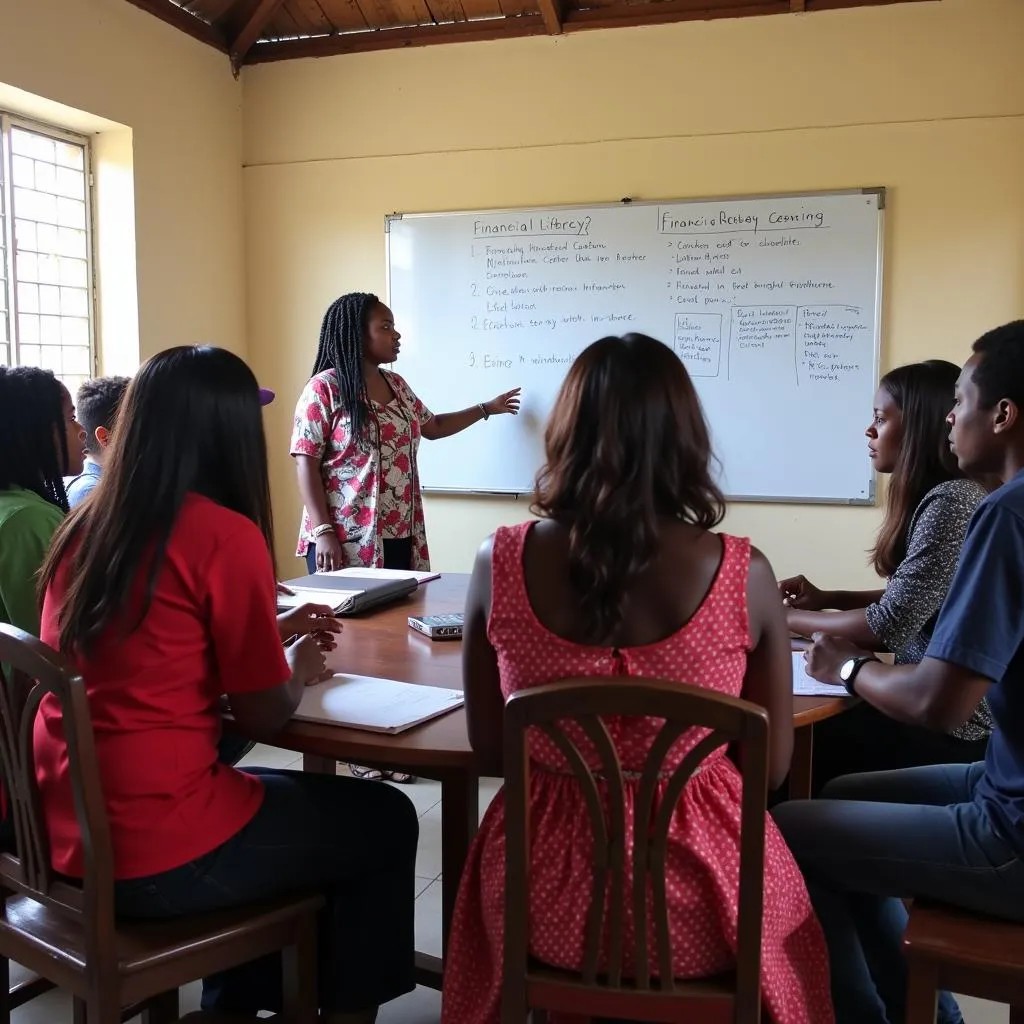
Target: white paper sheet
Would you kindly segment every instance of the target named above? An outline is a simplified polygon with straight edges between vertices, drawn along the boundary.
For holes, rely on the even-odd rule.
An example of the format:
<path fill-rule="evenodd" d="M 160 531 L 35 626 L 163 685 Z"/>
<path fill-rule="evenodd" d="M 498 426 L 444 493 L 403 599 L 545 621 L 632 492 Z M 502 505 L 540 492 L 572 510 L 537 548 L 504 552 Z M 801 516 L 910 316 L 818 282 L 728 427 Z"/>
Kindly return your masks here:
<path fill-rule="evenodd" d="M 792 652 L 793 684 L 793 693 L 797 696 L 814 696 L 847 697 L 844 686 L 820 682 L 807 675 L 805 669 L 805 661 L 803 652 Z"/>
<path fill-rule="evenodd" d="M 327 722 L 352 728 L 392 734 L 398 733 L 462 706 L 464 699 L 462 691 L 365 676 L 337 674 L 327 681 L 307 688 L 294 715 L 296 719 L 319 722 Z"/>

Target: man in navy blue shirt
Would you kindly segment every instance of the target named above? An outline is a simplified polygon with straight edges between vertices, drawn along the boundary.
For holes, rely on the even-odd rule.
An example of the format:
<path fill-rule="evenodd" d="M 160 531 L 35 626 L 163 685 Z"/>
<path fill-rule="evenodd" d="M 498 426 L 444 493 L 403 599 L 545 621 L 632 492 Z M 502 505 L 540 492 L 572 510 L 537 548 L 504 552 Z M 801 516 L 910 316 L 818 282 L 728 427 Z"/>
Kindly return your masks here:
<path fill-rule="evenodd" d="M 841 640 L 818 635 L 808 655 L 808 672 L 820 681 L 833 682 L 897 720 L 948 732 L 966 721 L 984 696 L 996 722 L 984 762 L 846 776 L 826 786 L 820 799 L 777 806 L 773 815 L 805 874 L 812 900 L 828 941 L 837 1024 L 894 1024 L 903 1021 L 906 987 L 901 941 L 907 915 L 900 898 L 932 898 L 985 914 L 1024 922 L 1024 607 L 1024 321 L 1014 321 L 979 338 L 959 378 L 950 417 L 950 442 L 962 470 L 973 477 L 996 477 L 1002 486 L 983 501 L 969 527 L 957 569 L 924 660 L 918 665 L 891 666 Z M 941 993 L 938 1008 L 939 1024 L 959 1024 L 964 1019 L 950 994 Z"/>

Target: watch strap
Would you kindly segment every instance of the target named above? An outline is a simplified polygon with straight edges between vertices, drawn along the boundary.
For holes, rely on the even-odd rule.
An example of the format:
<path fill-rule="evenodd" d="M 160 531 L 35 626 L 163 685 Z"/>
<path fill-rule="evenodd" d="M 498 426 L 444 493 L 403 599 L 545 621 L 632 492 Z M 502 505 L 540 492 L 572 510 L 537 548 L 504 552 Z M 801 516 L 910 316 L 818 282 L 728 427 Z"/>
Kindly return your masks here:
<path fill-rule="evenodd" d="M 848 678 L 843 683 L 844 687 L 849 695 L 853 697 L 857 696 L 854 687 L 855 682 L 858 675 L 863 666 L 869 662 L 876 662 L 880 660 L 874 655 L 865 655 L 854 659 L 854 664 Z"/>

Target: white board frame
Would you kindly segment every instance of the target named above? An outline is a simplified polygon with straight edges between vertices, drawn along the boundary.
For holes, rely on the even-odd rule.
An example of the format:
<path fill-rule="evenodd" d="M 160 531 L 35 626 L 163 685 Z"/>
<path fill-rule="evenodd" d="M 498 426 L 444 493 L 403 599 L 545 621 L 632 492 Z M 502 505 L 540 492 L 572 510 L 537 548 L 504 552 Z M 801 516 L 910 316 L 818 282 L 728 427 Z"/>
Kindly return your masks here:
<path fill-rule="evenodd" d="M 538 214 L 632 206 L 695 205 L 709 203 L 756 201 L 772 199 L 812 199 L 818 197 L 873 195 L 878 197 L 878 216 L 875 295 L 875 315 L 873 331 L 872 368 L 876 382 L 880 376 L 885 237 L 885 215 L 887 207 L 887 190 L 885 185 L 839 189 L 779 193 L 775 192 L 685 198 L 634 199 L 628 196 L 616 201 L 499 208 L 408 212 L 394 212 L 384 216 L 387 299 L 391 304 L 391 261 L 390 228 L 393 221 L 474 215 L 485 216 L 531 213 Z M 727 501 L 743 503 L 829 505 L 871 507 L 877 505 L 877 476 L 872 472 L 867 498 L 805 498 L 790 496 L 764 496 L 725 495 Z M 499 491 L 423 486 L 424 493 L 451 496 L 493 497 L 518 499 L 528 492 L 519 490 Z"/>

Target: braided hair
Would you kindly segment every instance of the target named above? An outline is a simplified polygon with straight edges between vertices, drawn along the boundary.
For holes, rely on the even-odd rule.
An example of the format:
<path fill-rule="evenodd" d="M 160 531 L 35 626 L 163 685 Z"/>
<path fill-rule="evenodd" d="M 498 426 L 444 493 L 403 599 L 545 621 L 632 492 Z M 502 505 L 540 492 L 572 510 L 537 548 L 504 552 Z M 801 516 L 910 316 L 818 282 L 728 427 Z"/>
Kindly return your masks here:
<path fill-rule="evenodd" d="M 69 505 L 62 477 L 69 464 L 64 404 L 64 388 L 52 372 L 34 367 L 0 367 L 0 491 L 19 487 L 33 492 L 66 512 Z"/>
<path fill-rule="evenodd" d="M 370 312 L 379 302 L 377 295 L 355 292 L 341 296 L 329 306 L 323 318 L 316 357 L 311 376 L 333 370 L 339 387 L 341 406 L 350 415 L 352 434 L 361 439 L 368 429 L 369 407 L 364 370 L 364 339 Z"/>

